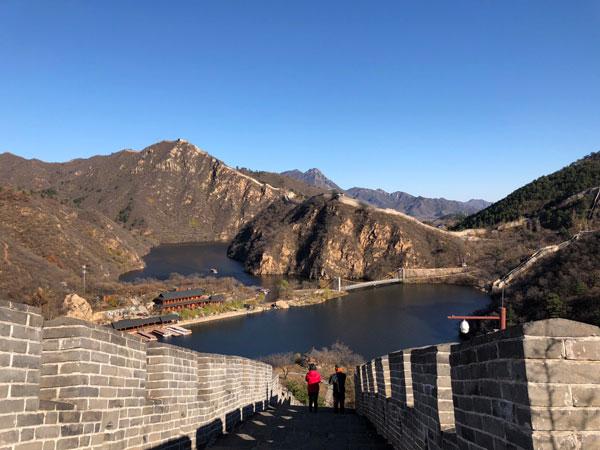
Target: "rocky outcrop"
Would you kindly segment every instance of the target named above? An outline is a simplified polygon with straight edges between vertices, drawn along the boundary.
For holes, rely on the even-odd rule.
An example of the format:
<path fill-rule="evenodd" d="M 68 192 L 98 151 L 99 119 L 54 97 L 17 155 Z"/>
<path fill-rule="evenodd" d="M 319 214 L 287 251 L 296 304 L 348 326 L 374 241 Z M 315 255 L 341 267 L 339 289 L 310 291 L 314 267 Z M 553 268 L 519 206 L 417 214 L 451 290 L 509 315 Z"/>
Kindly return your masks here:
<path fill-rule="evenodd" d="M 288 202 L 277 202 L 260 214 L 240 231 L 228 249 L 228 256 L 244 262 L 245 269 L 254 274 L 294 274 L 315 278 L 325 278 L 336 276 L 358 279 L 378 278 L 401 267 L 447 267 L 457 266 L 469 243 L 451 234 L 423 224 L 400 213 L 379 210 L 338 195 L 320 195 L 299 204 Z"/>
<path fill-rule="evenodd" d="M 85 299 L 74 293 L 66 296 L 63 305 L 63 310 L 66 316 L 71 318 L 80 319 L 87 321 L 91 321 L 93 317 L 93 313 L 92 309 L 90 305 Z"/>

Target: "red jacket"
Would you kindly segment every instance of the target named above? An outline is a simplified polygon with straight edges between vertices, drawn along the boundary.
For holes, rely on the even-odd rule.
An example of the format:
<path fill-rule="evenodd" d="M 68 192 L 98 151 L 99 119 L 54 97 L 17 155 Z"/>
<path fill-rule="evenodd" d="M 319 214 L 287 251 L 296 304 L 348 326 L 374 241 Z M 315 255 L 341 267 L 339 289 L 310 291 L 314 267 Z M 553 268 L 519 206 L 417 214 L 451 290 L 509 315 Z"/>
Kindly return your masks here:
<path fill-rule="evenodd" d="M 321 377 L 317 371 L 315 370 L 310 370 L 307 374 L 305 378 L 308 384 L 307 389 L 308 393 L 315 392 L 319 392 L 319 384 L 321 381 Z"/>

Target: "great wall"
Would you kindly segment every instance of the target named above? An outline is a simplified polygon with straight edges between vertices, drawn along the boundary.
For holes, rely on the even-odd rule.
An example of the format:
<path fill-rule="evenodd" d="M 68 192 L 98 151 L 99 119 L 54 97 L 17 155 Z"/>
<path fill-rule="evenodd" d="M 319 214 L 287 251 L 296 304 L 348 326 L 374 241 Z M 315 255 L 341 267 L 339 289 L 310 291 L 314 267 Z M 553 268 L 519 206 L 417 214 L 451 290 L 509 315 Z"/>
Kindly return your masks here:
<path fill-rule="evenodd" d="M 478 337 L 460 344 L 446 344 L 394 352 L 359 366 L 356 379 L 357 411 L 369 419 L 396 449 L 462 449 L 469 450 L 600 449 L 600 328 L 563 319 L 551 319 L 528 323 Z"/>
<path fill-rule="evenodd" d="M 239 357 L 199 353 L 160 343 L 147 343 L 108 328 L 73 319 L 61 318 L 44 323 L 38 308 L 0 300 L 0 450 L 57 450 L 77 448 L 110 449 L 182 449 L 203 448 L 219 435 L 256 413 L 263 414 L 266 408 L 294 402 L 269 365 Z M 368 419 L 395 449 L 463 449 L 467 450 L 592 449 L 600 448 L 600 328 L 560 318 L 524 324 L 457 344 L 446 344 L 394 352 L 359 366 L 356 377 L 357 412 Z"/>
<path fill-rule="evenodd" d="M 79 448 L 110 449 L 143 448 L 147 449 L 200 448 L 225 430 L 271 404 L 290 403 L 291 397 L 280 386 L 278 377 L 269 365 L 239 357 L 199 353 L 164 344 L 143 342 L 139 339 L 108 328 L 75 319 L 62 318 L 44 323 L 38 308 L 0 300 L 0 450 L 58 450 Z"/>

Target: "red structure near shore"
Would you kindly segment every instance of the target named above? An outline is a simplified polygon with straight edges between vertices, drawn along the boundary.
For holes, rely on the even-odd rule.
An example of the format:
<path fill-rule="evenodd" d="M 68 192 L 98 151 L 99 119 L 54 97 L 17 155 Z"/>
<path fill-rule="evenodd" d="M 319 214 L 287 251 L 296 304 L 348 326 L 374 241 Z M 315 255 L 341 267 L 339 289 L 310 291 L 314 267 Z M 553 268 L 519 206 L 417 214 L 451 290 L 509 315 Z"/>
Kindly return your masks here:
<path fill-rule="evenodd" d="M 160 309 L 161 312 L 170 311 L 175 311 L 185 309 L 193 309 L 205 306 L 209 304 L 222 304 L 224 300 L 224 296 L 214 296 L 210 297 L 204 294 L 203 289 L 190 289 L 188 290 L 181 290 L 162 293 L 154 300 L 155 305 L 155 309 Z"/>

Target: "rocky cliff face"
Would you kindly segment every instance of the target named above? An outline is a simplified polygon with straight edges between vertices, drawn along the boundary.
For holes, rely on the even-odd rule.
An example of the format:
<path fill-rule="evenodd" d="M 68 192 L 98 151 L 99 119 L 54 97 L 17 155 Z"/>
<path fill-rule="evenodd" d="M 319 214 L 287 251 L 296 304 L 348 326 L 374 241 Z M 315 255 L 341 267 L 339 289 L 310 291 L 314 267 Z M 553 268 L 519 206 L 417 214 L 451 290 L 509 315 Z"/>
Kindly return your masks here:
<path fill-rule="evenodd" d="M 107 156 L 99 156 L 62 163 L 46 163 L 36 160 L 27 160 L 8 154 L 0 155 L 0 184 L 10 184 L 40 191 L 44 190 L 61 202 L 84 209 L 94 209 L 109 217 L 135 235 L 142 235 L 155 243 L 198 241 L 229 241 L 244 224 L 268 204 L 289 194 L 284 190 L 271 187 L 237 171 L 186 141 L 178 140 L 157 143 L 139 152 L 126 150 Z"/>
<path fill-rule="evenodd" d="M 401 267 L 448 267 L 457 266 L 466 252 L 467 243 L 449 233 L 424 225 L 413 219 L 397 212 L 378 210 L 342 196 L 320 195 L 299 204 L 288 202 L 277 202 L 258 215 L 241 230 L 230 245 L 228 255 L 233 258 L 244 262 L 246 270 L 254 274 L 294 274 L 315 278 L 339 276 L 356 279 L 368 279 L 379 278 Z"/>

